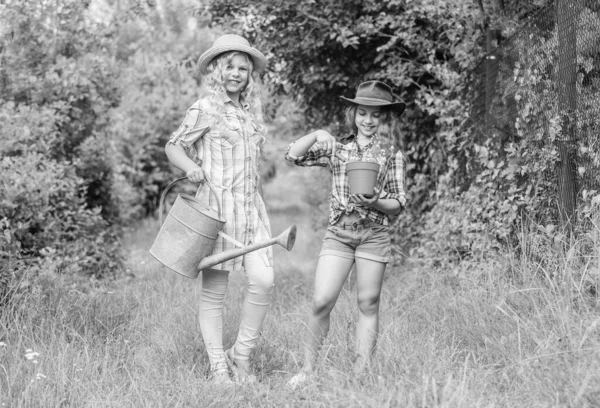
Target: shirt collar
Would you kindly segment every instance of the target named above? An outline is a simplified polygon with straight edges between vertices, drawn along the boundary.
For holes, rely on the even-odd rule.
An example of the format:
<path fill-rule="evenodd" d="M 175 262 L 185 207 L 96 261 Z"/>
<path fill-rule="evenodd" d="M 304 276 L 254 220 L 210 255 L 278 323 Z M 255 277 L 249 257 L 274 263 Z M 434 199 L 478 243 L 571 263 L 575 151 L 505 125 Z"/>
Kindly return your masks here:
<path fill-rule="evenodd" d="M 357 137 L 355 134 L 351 134 L 343 138 L 339 141 L 344 145 L 349 144 L 356 141 Z M 375 134 L 372 139 L 370 143 L 369 141 L 370 146 L 368 147 L 371 147 L 377 143 L 379 143 L 379 135 Z"/>
<path fill-rule="evenodd" d="M 347 136 L 342 138 L 340 141 L 343 145 L 348 144 L 354 141 L 356 136 L 353 134 L 351 134 Z"/>
<path fill-rule="evenodd" d="M 230 103 L 231 105 L 236 106 L 234 103 L 226 93 L 219 93 L 219 95 L 223 103 L 226 104 Z M 242 109 L 246 111 L 249 107 L 249 104 L 246 102 L 242 102 L 241 105 Z"/>

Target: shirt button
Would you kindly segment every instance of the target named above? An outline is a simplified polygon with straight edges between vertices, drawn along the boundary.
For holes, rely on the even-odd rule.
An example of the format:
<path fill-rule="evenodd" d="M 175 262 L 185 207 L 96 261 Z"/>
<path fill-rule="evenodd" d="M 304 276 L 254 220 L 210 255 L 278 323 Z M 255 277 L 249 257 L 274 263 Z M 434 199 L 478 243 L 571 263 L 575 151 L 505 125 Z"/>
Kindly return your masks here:
<path fill-rule="evenodd" d="M 251 157 L 247 157 L 246 160 L 249 161 L 251 160 Z"/>
<path fill-rule="evenodd" d="M 251 176 L 249 175 L 248 174 L 247 179 L 251 179 Z"/>

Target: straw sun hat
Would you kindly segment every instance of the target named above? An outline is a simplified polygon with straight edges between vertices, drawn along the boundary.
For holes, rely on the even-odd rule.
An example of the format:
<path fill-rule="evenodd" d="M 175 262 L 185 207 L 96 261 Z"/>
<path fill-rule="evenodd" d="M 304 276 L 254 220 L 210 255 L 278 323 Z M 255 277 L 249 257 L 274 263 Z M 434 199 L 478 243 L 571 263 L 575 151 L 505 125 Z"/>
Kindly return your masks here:
<path fill-rule="evenodd" d="M 343 96 L 339 97 L 343 100 L 355 104 L 369 106 L 391 106 L 396 109 L 398 114 L 401 114 L 405 109 L 405 103 L 399 100 L 395 100 L 395 96 L 392 91 L 391 87 L 384 83 L 379 81 L 367 81 L 360 84 L 357 89 L 356 96 L 354 99 L 347 98 Z"/>
<path fill-rule="evenodd" d="M 250 45 L 246 39 L 238 35 L 232 34 L 226 34 L 219 37 L 213 42 L 212 46 L 199 57 L 198 64 L 201 73 L 206 74 L 208 66 L 214 58 L 223 53 L 230 51 L 240 51 L 249 55 L 253 61 L 254 71 L 261 72 L 266 66 L 266 57 L 258 50 Z"/>

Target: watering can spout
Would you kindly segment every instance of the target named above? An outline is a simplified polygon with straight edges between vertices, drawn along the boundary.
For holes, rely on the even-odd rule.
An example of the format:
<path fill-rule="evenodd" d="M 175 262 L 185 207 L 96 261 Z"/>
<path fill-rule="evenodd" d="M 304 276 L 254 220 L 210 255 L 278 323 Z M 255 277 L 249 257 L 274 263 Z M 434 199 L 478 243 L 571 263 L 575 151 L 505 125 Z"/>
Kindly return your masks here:
<path fill-rule="evenodd" d="M 217 212 L 194 197 L 179 193 L 164 222 L 162 216 L 166 194 L 173 185 L 188 178 L 182 177 L 170 183 L 161 195 L 159 208 L 161 228 L 150 250 L 151 254 L 160 262 L 173 271 L 190 278 L 196 278 L 201 270 L 205 269 L 255 250 L 276 244 L 281 245 L 289 251 L 294 246 L 296 235 L 296 226 L 292 225 L 278 236 L 262 242 L 255 243 L 245 246 L 236 242 L 241 247 L 211 255 L 218 235 L 235 242 L 233 238 L 224 234 L 222 230 L 226 220 L 222 218 L 219 197 L 211 183 L 205 182 L 219 204 Z"/>
<path fill-rule="evenodd" d="M 276 244 L 278 244 L 289 251 L 293 248 L 295 241 L 297 228 L 296 225 L 292 225 L 276 237 L 260 242 L 254 243 L 244 247 L 229 250 L 203 258 L 198 265 L 197 270 L 200 271 L 218 264 L 230 259 L 232 259 L 253 251 Z"/>

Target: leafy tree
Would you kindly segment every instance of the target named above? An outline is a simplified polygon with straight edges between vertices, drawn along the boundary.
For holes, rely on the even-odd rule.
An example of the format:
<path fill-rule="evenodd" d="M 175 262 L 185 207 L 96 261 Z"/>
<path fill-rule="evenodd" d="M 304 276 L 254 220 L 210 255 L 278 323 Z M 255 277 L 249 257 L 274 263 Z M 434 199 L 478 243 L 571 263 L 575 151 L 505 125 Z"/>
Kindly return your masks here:
<path fill-rule="evenodd" d="M 120 206 L 124 221 L 133 220 L 153 214 L 157 208 L 161 191 L 173 177 L 172 173 L 164 152 L 164 147 L 170 135 L 180 124 L 188 107 L 196 100 L 198 80 L 195 62 L 200 52 L 209 47 L 211 41 L 205 30 L 207 24 L 199 14 L 193 0 L 182 0 L 165 3 L 161 9 L 132 1 L 128 3 L 138 6 L 114 14 L 109 21 L 117 30 L 116 55 L 122 66 L 118 84 L 122 94 L 121 104 L 111 111 L 111 134 L 118 151 L 119 173 L 115 176 L 118 185 Z"/>
<path fill-rule="evenodd" d="M 269 57 L 268 82 L 273 83 L 276 92 L 293 95 L 305 110 L 309 126 L 339 126 L 342 109 L 337 96 L 351 94 L 358 83 L 367 79 L 378 79 L 389 83 L 409 105 L 403 117 L 403 146 L 408 156 L 411 208 L 398 222 L 398 242 L 411 238 L 419 244 L 425 257 L 435 253 L 451 254 L 453 259 L 484 253 L 507 242 L 524 212 L 534 219 L 546 216 L 548 205 L 553 199 L 553 186 L 543 176 L 556 165 L 557 156 L 551 145 L 561 130 L 551 116 L 557 105 L 548 91 L 554 89 L 551 74 L 555 68 L 555 34 L 534 18 L 544 7 L 553 10 L 547 0 L 519 3 L 496 0 L 475 0 L 471 2 L 456 0 L 319 1 L 297 2 L 282 0 L 260 3 L 244 0 L 214 0 L 210 8 L 215 22 L 250 37 Z M 587 48 L 579 48 L 585 78 L 591 78 L 596 68 Z M 586 24 L 595 32 L 594 18 L 582 12 L 577 18 L 580 25 Z M 504 41 L 512 41 L 513 46 L 495 50 Z M 586 1 L 581 10 L 594 11 Z M 586 144 L 579 150 L 591 152 Z M 502 58 L 504 65 L 499 66 L 497 58 Z M 541 148 L 541 139 L 549 143 Z M 484 59 L 486 53 L 496 58 Z"/>
<path fill-rule="evenodd" d="M 203 24 L 192 1 L 180 0 L 158 5 L 154 2 L 98 0 L 21 1 L 5 0 L 0 5 L 0 116 L 3 125 L 0 129 L 0 167 L 3 177 L 0 181 L 0 281 L 4 282 L 14 272 L 21 273 L 28 267 L 32 277 L 37 271 L 82 273 L 99 277 L 119 271 L 121 226 L 153 213 L 161 189 L 171 178 L 163 148 L 168 136 L 179 124 L 187 107 L 195 100 L 196 84 L 193 62 L 209 38 L 203 34 Z"/>
<path fill-rule="evenodd" d="M 312 127 L 327 124 L 339 125 L 342 111 L 339 95 L 351 95 L 357 84 L 368 79 L 377 79 L 389 83 L 398 95 L 408 103 L 408 109 L 403 117 L 404 139 L 402 143 L 410 159 L 408 168 L 411 173 L 420 175 L 413 185 L 413 193 L 419 202 L 423 202 L 437 175 L 445 166 L 445 139 L 462 120 L 464 112 L 460 103 L 452 97 L 460 89 L 462 73 L 471 69 L 480 58 L 482 33 L 478 25 L 479 11 L 474 3 L 455 0 L 440 2 L 434 0 L 412 1 L 320 1 L 298 2 L 286 0 L 259 3 L 245 0 L 226 0 L 212 2 L 210 10 L 216 23 L 231 26 L 252 39 L 269 56 L 268 82 L 274 84 L 275 91 L 294 95 L 306 110 L 308 121 Z"/>
<path fill-rule="evenodd" d="M 0 114 L 3 118 L 0 136 L 2 140 L 2 195 L 0 201 L 0 215 L 5 240 L 13 244 L 11 257 L 21 259 L 33 271 L 51 270 L 81 272 L 92 275 L 101 276 L 115 272 L 119 266 L 118 227 L 109 225 L 116 221 L 119 212 L 112 195 L 113 152 L 107 132 L 107 112 L 119 103 L 120 96 L 116 84 L 118 70 L 110 55 L 110 30 L 88 21 L 86 13 L 89 3 L 66 0 L 58 3 L 5 1 L 0 7 L 0 24 L 8 30 L 3 36 L 0 75 Z"/>
<path fill-rule="evenodd" d="M 55 112 L 52 128 L 57 132 L 48 159 L 71 162 L 83 178 L 87 188 L 85 194 L 88 208 L 100 207 L 108 219 L 117 213 L 110 192 L 110 178 L 112 166 L 109 159 L 111 155 L 103 149 L 106 138 L 106 112 L 119 103 L 119 95 L 115 80 L 118 74 L 117 68 L 111 61 L 108 40 L 109 32 L 102 26 L 86 22 L 86 3 L 75 1 L 61 1 L 57 7 L 49 2 L 27 2 L 8 2 L 3 7 L 2 17 L 3 25 L 11 28 L 11 40 L 5 44 L 2 68 L 5 77 L 0 92 L 3 100 L 26 106 L 51 107 Z"/>
<path fill-rule="evenodd" d="M 210 4 L 214 22 L 240 31 L 266 52 L 269 59 L 266 82 L 274 84 L 275 92 L 293 95 L 305 110 L 308 125 L 339 128 L 343 108 L 338 96 L 352 94 L 357 84 L 367 79 L 378 79 L 390 84 L 397 95 L 407 102 L 407 109 L 402 118 L 403 140 L 397 141 L 407 154 L 412 213 L 417 217 L 435 206 L 436 200 L 432 195 L 451 161 L 448 150 L 456 142 L 456 131 L 466 116 L 466 107 L 457 97 L 462 91 L 466 74 L 476 65 L 483 55 L 484 33 L 480 25 L 481 11 L 476 3 L 453 0 L 442 2 L 434 0 L 410 1 L 316 1 L 300 2 L 281 0 L 260 3 L 244 0 L 216 0 Z M 402 228 L 403 240 L 421 233 L 416 223 Z"/>

